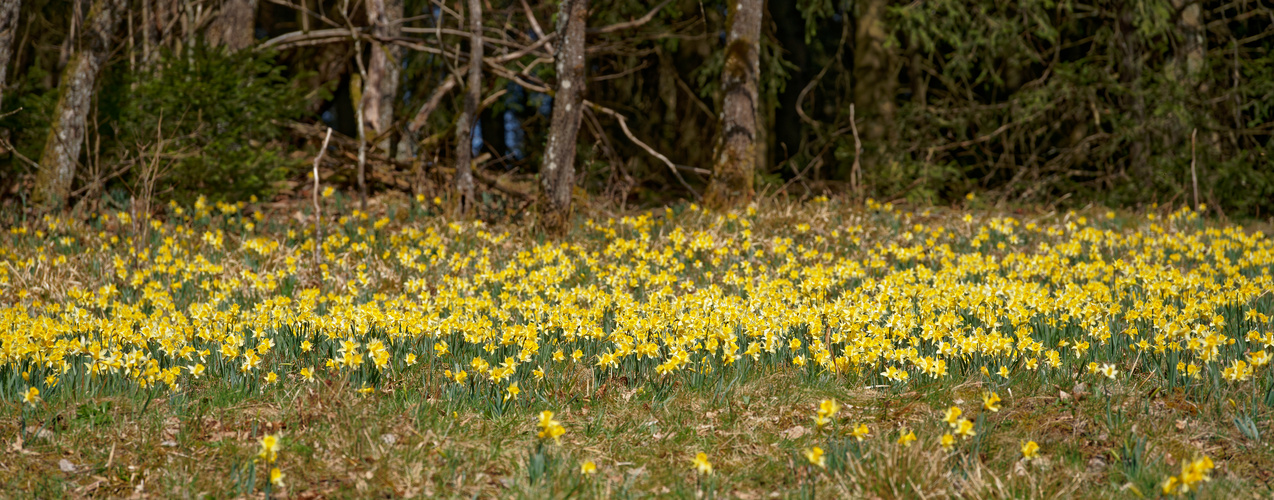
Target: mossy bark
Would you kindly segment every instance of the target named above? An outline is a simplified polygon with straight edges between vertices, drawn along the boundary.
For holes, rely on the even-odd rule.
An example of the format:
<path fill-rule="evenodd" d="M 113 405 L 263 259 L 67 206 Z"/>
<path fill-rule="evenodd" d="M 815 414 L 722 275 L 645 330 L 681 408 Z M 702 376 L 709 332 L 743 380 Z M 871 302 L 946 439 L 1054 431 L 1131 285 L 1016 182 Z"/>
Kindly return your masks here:
<path fill-rule="evenodd" d="M 712 177 L 704 201 L 708 206 L 720 209 L 749 203 L 754 195 L 754 176 L 758 162 L 759 114 L 758 109 L 759 61 L 761 26 L 764 9 L 764 0 L 741 0 L 736 3 L 731 3 L 728 22 L 729 29 L 724 64 L 722 71 L 722 107 L 720 116 L 721 130 L 715 149 Z"/>
<path fill-rule="evenodd" d="M 112 37 L 125 4 L 124 0 L 95 0 L 91 8 L 80 50 L 76 52 L 69 62 L 59 84 L 59 97 L 52 124 L 40 159 L 33 201 L 38 210 L 49 211 L 61 208 L 69 196 L 86 133 L 87 116 L 91 106 L 94 89 L 100 70 L 110 54 Z"/>
<path fill-rule="evenodd" d="M 255 23 L 258 0 L 225 0 L 220 6 L 220 11 L 208 26 L 206 33 L 208 42 L 215 46 L 224 46 L 232 52 L 248 48 L 253 44 L 255 37 Z"/>
<path fill-rule="evenodd" d="M 21 0 L 7 0 L 0 3 L 0 105 L 3 104 L 3 90 L 7 80 L 6 73 L 12 53 L 14 36 L 17 30 L 17 23 L 20 10 Z"/>

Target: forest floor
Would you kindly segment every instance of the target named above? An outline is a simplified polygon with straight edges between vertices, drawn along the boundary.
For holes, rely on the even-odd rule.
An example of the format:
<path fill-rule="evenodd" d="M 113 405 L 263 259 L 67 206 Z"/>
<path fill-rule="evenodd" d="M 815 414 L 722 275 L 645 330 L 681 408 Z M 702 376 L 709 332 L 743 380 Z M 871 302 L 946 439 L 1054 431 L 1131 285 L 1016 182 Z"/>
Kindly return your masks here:
<path fill-rule="evenodd" d="M 0 498 L 368 498 L 639 498 L 1150 498 L 1180 494 L 1208 498 L 1266 498 L 1274 487 L 1274 456 L 1270 444 L 1274 381 L 1269 365 L 1274 339 L 1274 240 L 1257 228 L 1211 220 L 1189 210 L 1039 212 L 967 207 L 905 208 L 822 199 L 714 214 L 691 204 L 611 216 L 594 214 L 557 242 L 518 226 L 446 219 L 432 200 L 375 200 L 368 215 L 352 209 L 339 193 L 328 200 L 319 256 L 308 210 L 202 203 L 147 216 L 119 212 L 78 219 L 48 218 L 12 224 L 0 238 Z"/>

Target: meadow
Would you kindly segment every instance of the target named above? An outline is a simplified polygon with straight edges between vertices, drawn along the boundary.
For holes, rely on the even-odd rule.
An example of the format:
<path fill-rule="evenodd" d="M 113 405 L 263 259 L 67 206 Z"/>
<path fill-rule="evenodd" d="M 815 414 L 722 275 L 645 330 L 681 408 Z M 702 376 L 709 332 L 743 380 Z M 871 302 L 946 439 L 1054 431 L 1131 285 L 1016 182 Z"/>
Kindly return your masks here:
<path fill-rule="evenodd" d="M 963 207 L 909 207 L 820 199 L 715 214 L 689 203 L 642 212 L 582 218 L 566 239 L 547 239 L 517 225 L 448 220 L 436 199 L 381 198 L 362 214 L 338 193 L 324 199 L 327 220 L 318 239 L 308 209 L 259 203 L 167 205 L 153 215 L 124 212 L 10 222 L 0 237 L 0 496 L 16 498 L 357 498 L 380 497 L 503 498 L 1259 498 L 1271 495 L 1274 317 L 1274 242 L 1263 231 L 1181 210 L 1032 212 L 991 210 L 971 195 Z"/>

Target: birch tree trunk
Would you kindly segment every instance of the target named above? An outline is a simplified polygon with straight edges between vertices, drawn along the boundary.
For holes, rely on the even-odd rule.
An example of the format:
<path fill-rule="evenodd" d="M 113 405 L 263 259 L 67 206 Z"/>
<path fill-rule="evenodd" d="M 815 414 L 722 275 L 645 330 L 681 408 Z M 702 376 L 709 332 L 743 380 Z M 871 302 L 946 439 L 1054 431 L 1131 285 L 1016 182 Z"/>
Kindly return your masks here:
<path fill-rule="evenodd" d="M 482 61 L 484 51 L 482 37 L 482 11 L 481 0 L 468 0 L 471 38 L 470 45 L 470 59 L 463 112 L 457 121 L 457 161 L 455 181 L 456 189 L 460 197 L 459 212 L 464 215 L 471 209 L 474 202 L 474 180 L 472 170 L 472 131 L 480 96 L 482 81 Z"/>
<path fill-rule="evenodd" d="M 207 39 L 210 44 L 216 46 L 225 46 L 229 51 L 234 52 L 251 46 L 255 37 L 255 17 L 257 6 L 257 0 L 224 0 L 220 11 L 208 26 L 206 33 Z"/>
<path fill-rule="evenodd" d="M 17 23 L 20 10 L 21 0 L 8 0 L 0 3 L 0 110 L 2 110 L 4 88 L 7 82 L 7 70 L 12 53 L 14 36 L 17 30 Z"/>
<path fill-rule="evenodd" d="M 362 98 L 365 127 L 369 132 L 369 138 L 381 137 L 394 126 L 394 107 L 400 76 L 402 49 L 396 46 L 379 42 L 380 37 L 398 37 L 401 33 L 400 21 L 403 15 L 403 0 L 366 0 L 367 16 L 371 24 L 372 42 L 372 51 L 367 70 L 367 77 Z M 388 155 L 390 148 L 390 140 L 386 137 L 373 145 Z"/>
<path fill-rule="evenodd" d="M 722 108 L 720 116 L 721 132 L 715 147 L 713 173 L 705 198 L 705 204 L 715 208 L 725 208 L 749 202 L 754 194 L 753 182 L 757 161 L 759 117 L 758 109 L 759 47 L 764 4 L 764 0 L 740 0 L 729 4 L 728 31 L 724 65 L 722 72 Z"/>
<path fill-rule="evenodd" d="M 562 0 L 558 19 L 557 32 L 563 35 L 555 57 L 555 65 L 558 81 L 555 91 L 549 132 L 541 174 L 543 197 L 540 210 L 541 223 L 548 232 L 556 234 L 564 233 L 569 228 L 572 189 L 574 185 L 574 162 L 576 150 L 576 141 L 582 117 L 583 93 L 585 89 L 585 42 L 588 1 L 584 0 Z"/>
<path fill-rule="evenodd" d="M 97 77 L 102 66 L 110 55 L 112 36 L 119 19 L 118 14 L 125 8 L 125 0 L 95 0 L 83 29 L 84 39 L 79 50 L 70 59 L 59 84 L 59 97 L 49 135 L 40 160 L 33 201 L 38 210 L 48 211 L 62 207 L 67 200 L 74 177 L 86 131 L 86 122 Z"/>

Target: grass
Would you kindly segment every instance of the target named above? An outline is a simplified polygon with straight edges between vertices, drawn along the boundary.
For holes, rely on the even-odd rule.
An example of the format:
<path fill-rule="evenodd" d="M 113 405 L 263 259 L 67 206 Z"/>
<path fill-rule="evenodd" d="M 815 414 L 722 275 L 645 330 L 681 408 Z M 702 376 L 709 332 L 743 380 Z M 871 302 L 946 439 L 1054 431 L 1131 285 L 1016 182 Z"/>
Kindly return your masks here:
<path fill-rule="evenodd" d="M 1159 497 L 1167 480 L 1204 456 L 1216 464 L 1184 494 L 1205 498 L 1267 497 L 1274 459 L 1268 444 L 1274 377 L 1262 358 L 1272 342 L 1271 241 L 1256 229 L 1206 220 L 1192 212 L 1021 214 L 938 208 L 910 212 L 872 202 L 862 207 L 833 199 L 714 215 L 691 205 L 584 221 L 563 243 L 545 241 L 522 228 L 445 220 L 427 203 L 377 199 L 375 215 L 346 211 L 339 195 L 328 202 L 321 262 L 316 264 L 309 216 L 248 205 L 172 206 L 155 218 L 128 214 L 15 222 L 0 236 L 0 432 L 0 490 L 13 497 L 562 498 L 890 498 Z M 545 409 L 566 429 L 559 443 L 535 436 Z M 265 435 L 282 438 L 277 463 L 258 458 Z M 956 406 L 974 435 L 963 437 L 943 418 Z M 815 425 L 816 411 L 826 399 L 841 404 L 826 426 Z M 692 459 L 702 451 L 714 473 L 697 473 Z M 1039 457 L 1023 458 L 1025 441 L 1039 443 Z M 282 486 L 268 485 L 272 466 L 283 472 Z M 991 392 L 1001 399 L 996 412 L 983 403 Z M 823 451 L 822 467 L 806 457 L 816 447 Z M 910 446 L 898 442 L 909 431 L 918 437 Z M 39 401 L 22 399 L 34 387 Z"/>

